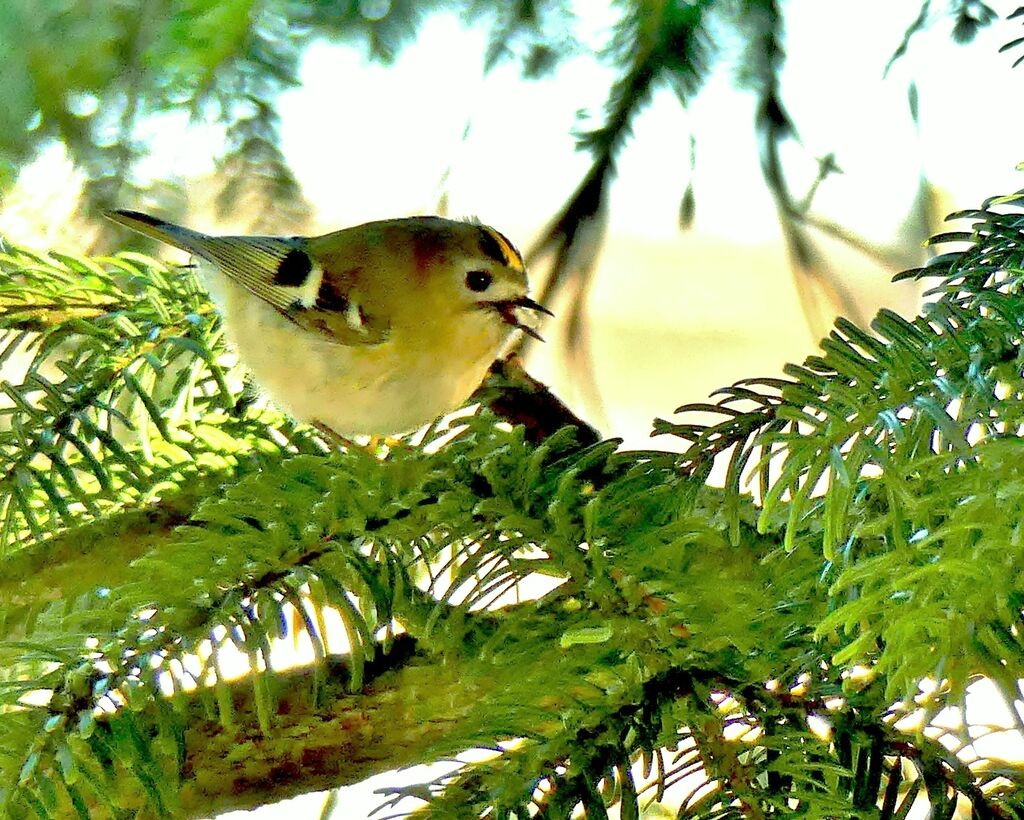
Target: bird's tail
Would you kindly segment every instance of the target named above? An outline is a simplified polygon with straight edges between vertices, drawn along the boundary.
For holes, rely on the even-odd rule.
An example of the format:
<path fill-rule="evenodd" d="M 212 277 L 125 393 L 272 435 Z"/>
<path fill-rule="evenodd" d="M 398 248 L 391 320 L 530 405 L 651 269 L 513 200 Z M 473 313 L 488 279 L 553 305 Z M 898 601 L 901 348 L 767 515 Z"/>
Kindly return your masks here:
<path fill-rule="evenodd" d="M 128 210 L 114 210 L 105 212 L 106 217 L 141 234 L 205 258 L 210 258 L 209 249 L 210 237 L 204 234 L 157 218 L 144 213 Z"/>

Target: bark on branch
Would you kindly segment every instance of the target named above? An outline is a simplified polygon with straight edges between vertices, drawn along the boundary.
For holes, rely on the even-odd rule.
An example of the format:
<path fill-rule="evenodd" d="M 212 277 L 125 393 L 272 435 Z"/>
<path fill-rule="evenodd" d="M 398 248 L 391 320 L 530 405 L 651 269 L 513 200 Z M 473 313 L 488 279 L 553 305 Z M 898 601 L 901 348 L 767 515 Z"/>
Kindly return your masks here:
<path fill-rule="evenodd" d="M 210 816 L 230 810 L 249 809 L 306 793 L 357 783 L 378 773 L 424 761 L 425 751 L 445 738 L 497 681 L 482 676 L 473 678 L 461 664 L 418 652 L 414 639 L 401 636 L 388 655 L 367 665 L 364 689 L 358 695 L 348 692 L 348 667 L 342 662 L 333 664 L 317 697 L 311 668 L 278 675 L 274 683 L 278 698 L 274 730 L 267 736 L 260 729 L 250 681 L 241 679 L 233 688 L 234 724 L 227 728 L 205 716 L 198 698 L 193 698 L 185 740 L 186 756 L 182 774 L 181 807 L 184 817 Z"/>

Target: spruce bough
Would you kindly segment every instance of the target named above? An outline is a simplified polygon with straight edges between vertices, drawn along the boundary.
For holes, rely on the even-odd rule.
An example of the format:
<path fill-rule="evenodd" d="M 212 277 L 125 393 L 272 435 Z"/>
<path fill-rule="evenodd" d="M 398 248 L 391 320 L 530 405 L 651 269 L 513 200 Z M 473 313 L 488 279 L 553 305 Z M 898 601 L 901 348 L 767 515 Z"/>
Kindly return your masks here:
<path fill-rule="evenodd" d="M 245 386 L 205 298 L 187 270 L 170 270 L 144 257 L 74 258 L 8 248 L 0 258 L 0 355 L 8 375 L 0 436 L 0 631 L 0 782 L 5 817 L 190 817 L 344 785 L 396 767 L 448 758 L 472 747 L 496 754 L 408 791 L 431 817 L 601 817 L 614 806 L 625 819 L 660 805 L 682 817 L 903 817 L 919 797 L 941 818 L 966 804 L 978 818 L 1024 815 L 1021 765 L 950 752 L 971 740 L 965 725 L 940 740 L 922 728 L 944 708 L 963 706 L 967 685 L 985 676 L 1006 701 L 1018 727 L 1022 670 L 1020 522 L 1024 506 L 1021 198 L 1007 197 L 961 215 L 972 227 L 936 238 L 970 244 L 908 274 L 932 280 L 934 300 L 912 322 L 882 310 L 868 331 L 840 321 L 817 354 L 779 378 L 746 380 L 654 429 L 690 441 L 687 453 L 619 452 L 512 367 L 500 367 L 453 439 L 428 446 L 332 450 L 315 433 L 244 399 Z M 271 644 L 297 635 L 310 639 L 313 661 L 296 669 L 272 669 Z M 549 591 L 536 600 L 518 600 L 513 591 L 527 578 L 544 580 Z M 724 488 L 705 483 L 716 458 L 729 466 Z M 251 671 L 233 678 L 225 659 L 241 651 Z M 345 644 L 325 632 L 326 612 L 341 625 Z M 687 421 L 696 408 L 717 414 L 709 425 Z"/>

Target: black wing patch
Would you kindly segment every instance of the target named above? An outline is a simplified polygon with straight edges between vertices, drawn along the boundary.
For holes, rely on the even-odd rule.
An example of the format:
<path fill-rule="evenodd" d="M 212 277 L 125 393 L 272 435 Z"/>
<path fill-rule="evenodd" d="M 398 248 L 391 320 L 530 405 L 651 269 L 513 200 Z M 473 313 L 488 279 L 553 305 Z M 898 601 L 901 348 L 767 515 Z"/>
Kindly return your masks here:
<path fill-rule="evenodd" d="M 312 296 L 301 289 L 311 290 L 311 278 L 324 275 L 305 248 L 308 241 L 301 237 L 212 237 L 135 211 L 115 211 L 107 214 L 111 219 L 143 234 L 185 250 L 214 264 L 228 278 L 236 282 L 300 327 L 324 335 L 333 342 L 344 345 L 370 345 L 382 343 L 387 339 L 390 327 L 386 319 L 378 316 L 368 316 L 349 291 L 361 273 L 358 268 L 346 271 L 337 279 L 319 282 L 313 305 L 304 302 Z"/>
<path fill-rule="evenodd" d="M 343 313 L 349 308 L 349 300 L 343 292 L 334 284 L 326 278 L 321 284 L 316 298 L 315 307 L 321 310 Z"/>
<path fill-rule="evenodd" d="M 312 262 L 310 258 L 304 251 L 297 249 L 292 249 L 281 259 L 273 278 L 273 283 L 278 286 L 297 287 L 304 285 L 312 269 Z"/>

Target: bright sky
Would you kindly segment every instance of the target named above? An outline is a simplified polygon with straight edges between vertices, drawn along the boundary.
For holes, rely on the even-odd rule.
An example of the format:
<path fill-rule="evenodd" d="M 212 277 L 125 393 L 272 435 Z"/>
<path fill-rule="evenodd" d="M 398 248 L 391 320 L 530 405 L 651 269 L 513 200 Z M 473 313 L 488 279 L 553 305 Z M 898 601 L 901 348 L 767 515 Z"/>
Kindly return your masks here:
<path fill-rule="evenodd" d="M 427 19 L 420 36 L 391 67 L 369 62 L 358 48 L 321 42 L 308 49 L 301 72 L 302 87 L 285 93 L 281 102 L 283 148 L 325 228 L 436 208 L 440 181 L 448 166 L 451 213 L 471 213 L 496 224 L 535 231 L 575 187 L 590 162 L 576 150 L 571 134 L 578 110 L 600 111 L 612 72 L 584 55 L 561 64 L 554 77 L 526 83 L 512 63 L 483 76 L 484 30 L 469 30 L 453 15 L 436 14 Z M 787 153 L 793 169 L 814 173 L 813 158 L 834 152 L 846 176 L 832 178 L 820 195 L 820 205 L 870 231 L 885 232 L 898 221 L 923 169 L 964 208 L 988 195 L 1016 188 L 1024 109 L 1009 102 L 1024 80 L 1024 69 L 1010 70 L 1013 56 L 996 53 L 999 46 L 1020 34 L 1020 24 L 1003 21 L 989 28 L 968 48 L 953 45 L 945 21 L 915 37 L 908 53 L 883 79 L 883 68 L 920 6 L 919 0 L 871 0 L 853 5 L 794 0 L 787 3 L 787 64 L 782 93 L 806 147 Z M 750 95 L 736 91 L 724 65 L 686 113 L 670 90 L 662 89 L 637 121 L 634 138 L 622 156 L 612 206 L 612 230 L 643 237 L 675 235 L 679 200 L 687 181 L 688 128 L 697 136 L 698 229 L 742 242 L 776 238 L 771 201 L 760 183 Z M 218 129 L 183 131 L 164 122 L 153 125 L 152 173 L 163 176 L 169 167 L 186 176 L 211 169 L 220 136 Z M 592 44 L 602 43 L 612 16 L 601 3 L 578 3 Z M 907 90 L 911 78 L 919 85 L 921 138 L 908 117 Z M 747 220 L 738 231 L 734 210 L 741 205 Z M 991 116 L 1001 91 L 1005 96 L 997 116 Z M 1016 3 L 992 4 L 1007 14 Z"/>
<path fill-rule="evenodd" d="M 807 328 L 782 248 L 773 204 L 760 178 L 751 95 L 734 89 L 728 44 L 722 66 L 686 112 L 671 91 L 662 87 L 639 119 L 620 160 L 610 205 L 609 241 L 590 301 L 594 358 L 603 395 L 612 397 L 602 429 L 645 447 L 651 419 L 744 375 L 776 372 L 783 362 L 804 359 L 825 327 Z M 579 111 L 600 112 L 613 73 L 585 55 L 566 62 L 547 80 L 524 82 L 512 63 L 483 76 L 484 31 L 467 29 L 454 15 L 433 15 L 393 67 L 370 63 L 359 49 L 322 42 L 310 47 L 301 70 L 302 86 L 284 95 L 281 104 L 283 146 L 324 230 L 397 214 L 435 211 L 445 171 L 451 216 L 478 215 L 527 248 L 589 168 L 589 157 L 576 151 L 572 131 Z M 816 159 L 832 151 L 845 174 L 832 176 L 819 191 L 815 209 L 881 245 L 903 246 L 907 267 L 918 262 L 899 230 L 917 190 L 922 170 L 945 197 L 941 211 L 977 206 L 985 197 L 1018 189 L 1024 108 L 1015 104 L 1024 75 L 998 47 L 1020 34 L 1020 24 L 999 21 L 967 48 L 952 44 L 946 20 L 915 36 L 908 54 L 883 78 L 884 67 L 920 7 L 918 0 L 877 0 L 854 4 L 790 0 L 783 97 L 803 140 L 784 147 L 795 193 L 801 194 L 817 170 Z M 207 171 L 218 147 L 216 129 L 186 133 L 165 124 L 155 128 L 155 173 Z M 837 269 L 857 288 L 865 317 L 884 303 L 906 314 L 916 311 L 915 293 L 889 285 L 890 271 L 834 247 Z M 532 366 L 573 404 L 585 396 L 551 344 Z M 678 205 L 688 180 L 688 140 L 691 129 L 697 140 L 697 223 L 686 235 L 677 228 Z M 579 3 L 587 42 L 599 47 L 614 16 L 605 3 Z M 918 84 L 920 132 L 909 117 L 907 93 L 911 79 Z M 546 336 L 558 341 L 558 324 L 548 322 Z M 995 10 L 1007 14 L 1016 4 L 1003 2 Z"/>

